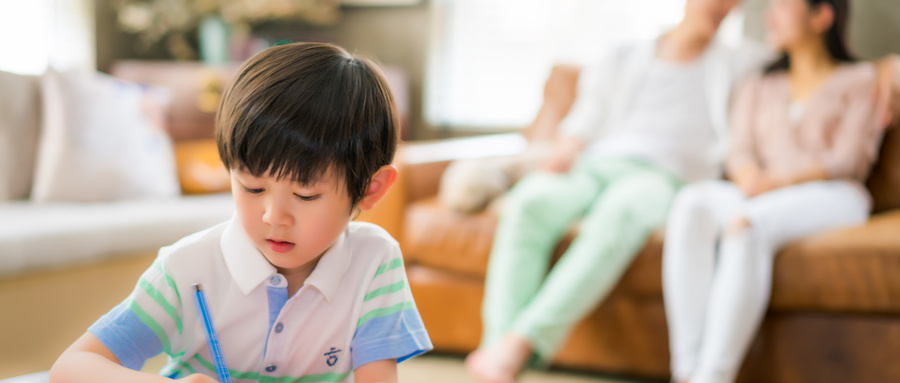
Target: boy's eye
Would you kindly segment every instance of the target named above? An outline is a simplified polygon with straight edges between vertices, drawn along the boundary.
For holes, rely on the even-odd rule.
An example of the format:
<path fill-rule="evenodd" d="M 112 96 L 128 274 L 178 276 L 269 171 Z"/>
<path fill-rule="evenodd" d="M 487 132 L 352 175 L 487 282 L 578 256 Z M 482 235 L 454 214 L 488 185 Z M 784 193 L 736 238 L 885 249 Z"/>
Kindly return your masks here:
<path fill-rule="evenodd" d="M 321 195 L 305 196 L 297 194 L 293 194 L 296 196 L 301 200 L 304 201 L 312 201 L 318 199 L 320 196 Z"/>
<path fill-rule="evenodd" d="M 253 194 L 258 194 L 262 193 L 265 189 L 259 188 L 256 189 L 245 187 L 245 190 L 250 193 Z"/>

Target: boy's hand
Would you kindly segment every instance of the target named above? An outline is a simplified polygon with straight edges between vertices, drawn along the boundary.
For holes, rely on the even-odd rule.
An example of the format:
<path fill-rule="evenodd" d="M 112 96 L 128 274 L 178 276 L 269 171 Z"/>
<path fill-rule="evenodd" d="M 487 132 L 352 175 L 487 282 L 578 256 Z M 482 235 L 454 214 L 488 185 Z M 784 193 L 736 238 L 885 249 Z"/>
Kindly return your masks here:
<path fill-rule="evenodd" d="M 195 373 L 184 378 L 178 379 L 176 381 L 187 383 L 218 383 L 218 380 L 212 378 L 205 375 Z"/>

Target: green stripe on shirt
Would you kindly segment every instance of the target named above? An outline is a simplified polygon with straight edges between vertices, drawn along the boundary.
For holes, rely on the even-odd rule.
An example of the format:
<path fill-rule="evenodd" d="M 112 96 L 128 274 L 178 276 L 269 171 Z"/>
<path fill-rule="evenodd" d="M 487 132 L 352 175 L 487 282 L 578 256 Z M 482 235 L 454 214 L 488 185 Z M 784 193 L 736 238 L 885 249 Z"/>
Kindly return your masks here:
<path fill-rule="evenodd" d="M 374 276 L 377 277 L 387 271 L 395 269 L 402 266 L 402 259 L 396 258 L 383 265 L 379 266 Z"/>
<path fill-rule="evenodd" d="M 183 306 L 182 300 L 180 296 L 180 293 L 175 282 L 173 278 L 166 273 L 163 269 L 162 263 L 159 259 L 154 262 L 153 266 L 163 275 L 168 286 L 173 290 L 174 290 L 180 306 Z"/>
<path fill-rule="evenodd" d="M 169 357 L 167 363 L 161 370 L 158 375 L 164 376 L 168 376 L 176 372 L 184 376 L 188 376 L 181 370 L 187 369 L 189 373 L 197 373 L 182 357 L 184 356 L 185 352 L 183 351 L 176 354 L 168 355 Z"/>
<path fill-rule="evenodd" d="M 176 296 L 178 300 L 179 305 L 183 305 L 182 300 L 180 296 L 180 293 L 175 282 L 173 278 L 171 278 L 168 274 L 164 273 L 163 274 L 167 284 L 171 289 L 175 291 Z"/>
<path fill-rule="evenodd" d="M 167 334 L 161 326 L 156 322 L 154 318 L 141 308 L 133 299 L 129 306 L 129 308 L 158 338 L 163 348 L 163 351 L 167 354 L 171 354 L 171 346 Z"/>
<path fill-rule="evenodd" d="M 351 371 L 343 373 L 325 373 L 321 374 L 307 375 L 297 378 L 286 376 L 279 377 L 263 376 L 259 377 L 259 382 L 264 383 L 307 383 L 330 382 L 340 382 L 345 380 L 351 373 Z"/>
<path fill-rule="evenodd" d="M 176 310 L 166 299 L 158 289 L 144 279 L 142 277 L 137 284 L 156 302 L 166 311 L 173 320 L 179 334 L 182 334 L 183 327 L 181 319 Z"/>
<path fill-rule="evenodd" d="M 403 290 L 406 286 L 405 280 L 401 280 L 393 284 L 376 289 L 366 294 L 364 298 L 364 302 L 366 302 L 377 297 L 399 291 Z"/>
<path fill-rule="evenodd" d="M 245 372 L 229 369 L 229 373 L 233 379 L 257 380 L 262 383 L 305 383 L 328 382 L 340 382 L 344 380 L 350 375 L 352 371 L 348 371 L 344 373 L 328 373 L 308 375 L 299 377 L 283 376 L 277 377 L 261 375 L 257 372 Z M 214 365 L 199 354 L 195 354 L 193 359 L 197 360 L 200 364 L 214 375 L 215 371 Z"/>
<path fill-rule="evenodd" d="M 370 311 L 365 314 L 358 320 L 357 329 L 364 325 L 367 322 L 372 319 L 386 316 L 408 309 L 413 309 L 416 307 L 412 301 L 408 301 L 406 302 L 402 302 L 389 307 L 374 309 Z"/>

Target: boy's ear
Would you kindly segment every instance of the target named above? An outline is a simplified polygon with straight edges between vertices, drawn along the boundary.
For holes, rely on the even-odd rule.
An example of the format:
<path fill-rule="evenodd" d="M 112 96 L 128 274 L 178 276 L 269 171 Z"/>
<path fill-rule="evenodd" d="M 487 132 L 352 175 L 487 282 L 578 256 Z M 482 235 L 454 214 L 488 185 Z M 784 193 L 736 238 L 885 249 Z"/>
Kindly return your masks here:
<path fill-rule="evenodd" d="M 380 168 L 372 177 L 370 184 L 365 194 L 358 204 L 358 207 L 363 210 L 369 210 L 373 208 L 377 202 L 383 198 L 388 190 L 396 180 L 398 176 L 398 171 L 396 167 L 392 165 L 385 165 Z"/>

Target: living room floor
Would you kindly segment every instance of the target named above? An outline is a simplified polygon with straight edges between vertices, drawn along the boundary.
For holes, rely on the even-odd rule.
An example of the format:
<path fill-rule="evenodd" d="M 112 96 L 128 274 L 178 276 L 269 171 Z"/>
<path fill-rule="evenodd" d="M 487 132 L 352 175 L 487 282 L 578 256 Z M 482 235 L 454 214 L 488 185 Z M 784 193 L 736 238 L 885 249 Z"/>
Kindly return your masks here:
<path fill-rule="evenodd" d="M 417 383 L 421 382 L 438 383 L 452 383 L 475 382 L 467 373 L 463 366 L 463 359 L 458 357 L 435 355 L 425 355 L 399 364 L 399 383 Z M 601 377 L 594 374 L 582 374 L 558 370 L 542 371 L 528 370 L 522 376 L 519 383 L 627 383 L 650 382 L 648 381 L 609 377 Z"/>
<path fill-rule="evenodd" d="M 7 325 L 0 328 L 0 380 L 16 376 L 49 369 L 56 357 L 97 318 L 123 299 L 139 275 L 155 259 L 155 253 L 146 253 L 65 269 L 29 273 L 0 280 L 0 300 L 9 310 L 0 310 L 0 322 Z M 399 364 L 400 383 L 460 383 L 473 382 L 464 369 L 462 357 L 433 354 L 427 354 Z M 637 383 L 643 381 L 556 370 L 544 371 L 525 371 L 519 383 Z M 161 355 L 145 363 L 144 371 L 157 372 L 166 361 Z M 79 286 L 79 289 L 65 289 L 58 286 Z M 92 298 L 86 300 L 78 294 L 87 294 Z"/>
<path fill-rule="evenodd" d="M 474 381 L 465 371 L 462 357 L 428 354 L 401 363 L 398 368 L 399 376 L 399 383 L 465 383 Z M 609 377 L 601 377 L 594 374 L 581 374 L 573 372 L 556 370 L 544 371 L 528 370 L 522 376 L 519 383 L 629 383 L 650 382 L 638 380 Z M 155 358 L 145 366 L 144 371 L 155 371 L 162 367 L 165 358 Z"/>
<path fill-rule="evenodd" d="M 399 377 L 399 383 L 418 383 L 422 382 L 437 383 L 462 383 L 475 381 L 465 372 L 462 357 L 438 355 L 425 355 L 407 361 L 400 364 L 398 369 Z M 518 383 L 639 383 L 648 381 L 615 377 L 601 377 L 594 374 L 582 374 L 574 372 L 554 370 L 544 371 L 528 370 L 522 376 Z M 161 356 L 149 360 L 145 365 L 142 371 L 149 372 L 159 371 L 165 362 L 165 358 Z M 0 380 L 13 377 L 0 374 Z"/>

